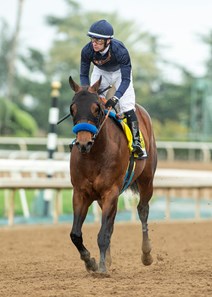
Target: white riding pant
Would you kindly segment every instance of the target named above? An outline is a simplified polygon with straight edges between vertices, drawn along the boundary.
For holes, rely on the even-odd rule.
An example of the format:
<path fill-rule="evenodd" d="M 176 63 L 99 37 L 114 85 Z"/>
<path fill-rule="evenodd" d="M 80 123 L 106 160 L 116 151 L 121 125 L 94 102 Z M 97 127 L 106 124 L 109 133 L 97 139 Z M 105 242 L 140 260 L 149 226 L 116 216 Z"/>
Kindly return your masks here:
<path fill-rule="evenodd" d="M 105 71 L 100 69 L 96 66 L 94 66 L 91 76 L 91 82 L 90 84 L 92 85 L 97 81 L 99 80 L 100 76 L 102 76 L 102 79 L 100 87 L 102 89 L 104 89 L 110 85 L 114 86 L 116 90 L 118 89 L 121 83 L 122 78 L 121 77 L 121 71 L 119 70 L 112 72 Z M 128 88 L 127 89 L 122 97 L 120 98 L 119 103 L 120 113 L 123 113 L 133 109 L 134 111 L 135 109 L 135 94 L 132 79 L 132 71 L 131 74 L 131 81 Z M 102 96 L 106 97 L 107 90 L 105 93 L 101 94 Z"/>

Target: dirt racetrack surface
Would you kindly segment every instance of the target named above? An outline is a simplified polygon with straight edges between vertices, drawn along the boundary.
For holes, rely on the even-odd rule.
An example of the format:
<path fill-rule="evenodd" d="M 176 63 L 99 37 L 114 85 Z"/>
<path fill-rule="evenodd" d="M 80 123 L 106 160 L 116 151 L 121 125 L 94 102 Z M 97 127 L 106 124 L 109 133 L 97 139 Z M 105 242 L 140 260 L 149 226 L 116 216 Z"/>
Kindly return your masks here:
<path fill-rule="evenodd" d="M 212 296 L 212 222 L 189 222 L 187 223 L 149 223 L 149 229 L 152 246 L 152 253 L 154 261 L 151 266 L 145 267 L 141 262 L 141 228 L 139 224 L 115 224 L 115 230 L 112 238 L 111 249 L 113 261 L 108 278 L 97 274 L 89 273 L 85 270 L 84 263 L 79 259 L 79 255 L 69 238 L 70 225 L 50 226 L 34 226 L 6 228 L 0 228 L 0 235 L 1 248 L 0 257 L 0 297 L 45 296 L 61 296 L 84 297 L 99 296 L 103 297 L 112 296 L 130 297 L 139 296 L 158 297 L 169 296 L 184 296 L 195 297 Z M 99 229 L 99 225 L 85 225 L 83 231 L 84 243 L 94 257 L 98 258 L 98 252 L 96 237 Z"/>

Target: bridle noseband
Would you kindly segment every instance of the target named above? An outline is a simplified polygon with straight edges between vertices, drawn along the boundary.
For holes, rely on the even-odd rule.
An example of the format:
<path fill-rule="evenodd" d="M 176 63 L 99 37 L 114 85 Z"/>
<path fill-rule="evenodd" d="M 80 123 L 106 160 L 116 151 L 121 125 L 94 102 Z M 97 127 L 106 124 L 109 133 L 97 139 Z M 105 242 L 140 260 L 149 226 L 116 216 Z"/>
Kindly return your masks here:
<path fill-rule="evenodd" d="M 76 134 L 81 131 L 87 131 L 93 134 L 92 139 L 92 141 L 94 141 L 99 133 L 99 131 L 100 131 L 105 118 L 105 115 L 102 103 L 100 101 L 98 95 L 94 93 L 89 93 L 86 89 L 86 94 L 84 99 L 82 98 L 83 94 L 83 91 L 76 94 L 75 95 L 71 104 L 70 109 L 73 120 L 74 125 L 72 131 Z M 88 113 L 88 108 L 92 106 L 93 102 L 98 108 L 98 114 L 94 115 L 92 111 L 90 109 Z M 71 108 L 75 105 L 76 107 L 76 114 L 73 114 L 73 109 Z"/>

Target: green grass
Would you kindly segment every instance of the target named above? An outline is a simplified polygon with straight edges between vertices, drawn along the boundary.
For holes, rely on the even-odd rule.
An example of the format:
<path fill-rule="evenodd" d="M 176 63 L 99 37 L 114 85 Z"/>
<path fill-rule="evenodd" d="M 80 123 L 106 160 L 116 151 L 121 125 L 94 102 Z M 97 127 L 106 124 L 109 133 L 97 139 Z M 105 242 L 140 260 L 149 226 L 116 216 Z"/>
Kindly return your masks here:
<path fill-rule="evenodd" d="M 72 191 L 68 190 L 65 190 L 61 192 L 62 198 L 62 209 L 64 214 L 68 214 L 72 212 Z M 33 213 L 33 210 L 42 194 L 42 191 L 28 190 L 25 191 L 30 213 Z M 23 215 L 22 207 L 21 204 L 20 195 L 19 191 L 16 191 L 15 196 L 15 200 L 14 209 L 15 215 L 19 216 Z M 4 217 L 5 203 L 5 197 L 9 197 L 10 193 L 11 192 L 7 190 L 5 191 L 1 190 L 0 193 L 0 217 Z"/>
<path fill-rule="evenodd" d="M 42 195 L 42 191 L 29 190 L 25 190 L 28 206 L 29 206 L 29 210 L 31 214 L 35 213 L 35 209 L 41 208 L 40 209 L 41 212 L 42 204 L 41 199 Z M 73 212 L 72 203 L 72 190 L 63 190 L 62 192 L 61 190 L 62 200 L 62 204 L 61 209 L 63 214 L 70 214 Z M 0 217 L 4 217 L 5 213 L 5 197 L 9 198 L 10 192 L 9 190 L 4 191 L 0 189 Z M 19 191 L 16 191 L 15 195 L 15 199 L 14 210 L 16 216 L 22 216 L 23 214 L 20 197 L 20 195 Z M 124 200 L 121 196 L 118 201 L 118 210 L 122 212 L 125 208 L 124 204 Z M 92 208 L 90 207 L 88 211 L 88 213 L 92 213 Z"/>
<path fill-rule="evenodd" d="M 63 203 L 62 208 L 63 206 L 63 212 L 64 214 L 68 214 L 72 213 L 73 210 L 72 205 L 72 190 L 65 190 L 63 191 L 62 192 L 62 199 Z"/>

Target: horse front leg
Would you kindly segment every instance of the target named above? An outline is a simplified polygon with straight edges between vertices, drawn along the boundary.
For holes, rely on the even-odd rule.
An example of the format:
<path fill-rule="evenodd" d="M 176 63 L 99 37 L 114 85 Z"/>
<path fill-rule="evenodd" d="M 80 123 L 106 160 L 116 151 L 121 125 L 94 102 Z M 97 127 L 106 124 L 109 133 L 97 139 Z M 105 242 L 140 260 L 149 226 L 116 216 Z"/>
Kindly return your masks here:
<path fill-rule="evenodd" d="M 108 199 L 104 199 L 104 203 L 102 205 L 102 223 L 101 228 L 98 235 L 98 244 L 100 252 L 99 271 L 101 273 L 107 273 L 107 267 L 106 262 L 109 266 L 111 263 L 110 248 L 110 244 L 111 236 L 113 232 L 114 222 L 117 210 L 117 202 L 118 198 L 117 196 L 111 200 L 108 196 Z"/>
<path fill-rule="evenodd" d="M 109 245 L 106 251 L 106 258 L 105 259 L 106 263 L 106 267 L 110 267 L 112 263 L 111 253 L 110 249 L 110 245 Z M 100 200 L 99 199 L 98 203 L 102 211 L 102 204 Z M 113 234 L 113 230 L 112 228 L 112 232 Z"/>
<path fill-rule="evenodd" d="M 91 258 L 90 253 L 86 248 L 83 243 L 82 230 L 81 232 L 82 226 L 88 211 L 88 207 L 90 206 L 91 202 L 86 199 L 83 199 L 78 193 L 74 192 L 73 199 L 73 203 L 74 217 L 72 229 L 70 235 L 72 241 L 78 250 L 80 254 L 81 260 L 83 260 L 87 271 L 95 271 L 99 268 L 94 258 Z"/>
<path fill-rule="evenodd" d="M 143 237 L 142 244 L 142 263 L 147 266 L 147 265 L 151 265 L 153 261 L 153 259 L 151 255 L 151 246 L 148 234 L 148 225 L 147 221 L 148 221 L 149 208 L 149 204 L 144 205 L 141 203 L 140 202 L 137 208 L 139 217 L 142 223 L 142 233 Z"/>

